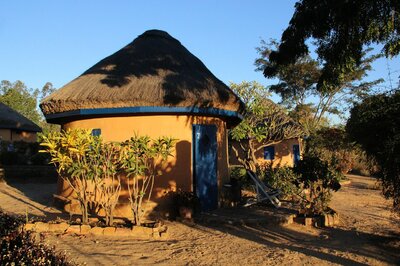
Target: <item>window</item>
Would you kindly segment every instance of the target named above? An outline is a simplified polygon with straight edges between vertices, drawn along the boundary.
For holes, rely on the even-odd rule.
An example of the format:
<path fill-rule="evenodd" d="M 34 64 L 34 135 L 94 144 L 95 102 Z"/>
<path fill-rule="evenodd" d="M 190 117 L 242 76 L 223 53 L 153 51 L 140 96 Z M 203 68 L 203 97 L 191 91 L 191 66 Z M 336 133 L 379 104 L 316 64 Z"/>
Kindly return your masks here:
<path fill-rule="evenodd" d="M 297 165 L 298 161 L 300 161 L 300 149 L 299 145 L 293 145 L 293 151 L 294 161 L 294 165 Z"/>
<path fill-rule="evenodd" d="M 101 129 L 93 129 L 91 133 L 93 137 L 94 136 L 100 136 L 101 134 Z"/>
<path fill-rule="evenodd" d="M 275 154 L 275 147 L 273 146 L 266 146 L 268 147 L 264 147 L 264 159 L 267 160 L 274 160 Z"/>

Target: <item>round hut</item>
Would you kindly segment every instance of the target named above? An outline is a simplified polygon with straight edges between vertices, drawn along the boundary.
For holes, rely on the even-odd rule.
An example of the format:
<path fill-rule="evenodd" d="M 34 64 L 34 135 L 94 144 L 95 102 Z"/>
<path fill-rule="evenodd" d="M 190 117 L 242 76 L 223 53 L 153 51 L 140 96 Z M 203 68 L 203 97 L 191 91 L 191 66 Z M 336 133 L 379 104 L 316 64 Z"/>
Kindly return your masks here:
<path fill-rule="evenodd" d="M 228 171 L 228 154 L 227 129 L 239 123 L 244 106 L 240 99 L 222 82 L 213 75 L 201 61 L 187 50 L 181 43 L 166 32 L 158 30 L 151 30 L 145 32 L 125 47 L 100 61 L 85 72 L 43 100 L 40 106 L 48 122 L 59 124 L 65 129 L 81 128 L 92 129 L 95 134 L 100 134 L 105 141 L 123 141 L 130 138 L 133 134 L 146 135 L 155 138 L 159 136 L 170 136 L 178 140 L 175 149 L 174 157 L 170 158 L 162 176 L 156 179 L 153 194 L 153 200 L 156 204 L 161 202 L 166 192 L 181 189 L 185 191 L 195 191 L 204 210 L 217 208 L 220 197 L 220 189 L 224 183 L 229 182 Z M 60 198 L 67 198 L 71 193 L 66 184 L 60 180 L 57 193 Z"/>

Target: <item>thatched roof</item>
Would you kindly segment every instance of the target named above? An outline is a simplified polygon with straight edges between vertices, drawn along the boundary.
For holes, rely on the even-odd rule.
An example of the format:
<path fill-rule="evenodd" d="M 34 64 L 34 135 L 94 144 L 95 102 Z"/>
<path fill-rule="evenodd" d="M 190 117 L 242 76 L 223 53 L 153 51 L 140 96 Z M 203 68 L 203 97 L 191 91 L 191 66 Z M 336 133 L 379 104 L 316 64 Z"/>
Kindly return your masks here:
<path fill-rule="evenodd" d="M 237 112 L 243 112 L 243 104 L 237 96 L 221 81 L 215 77 L 199 59 L 192 54 L 177 40 L 170 36 L 167 32 L 156 30 L 150 30 L 142 34 L 131 43 L 115 53 L 105 58 L 90 68 L 80 76 L 64 86 L 43 100 L 40 106 L 44 114 L 48 115 L 83 109 L 134 107 L 188 107 L 213 108 Z"/>
<path fill-rule="evenodd" d="M 26 131 L 35 132 L 40 132 L 41 128 L 33 122 L 27 118 L 3 103 L 0 102 L 0 129 L 10 129 Z"/>

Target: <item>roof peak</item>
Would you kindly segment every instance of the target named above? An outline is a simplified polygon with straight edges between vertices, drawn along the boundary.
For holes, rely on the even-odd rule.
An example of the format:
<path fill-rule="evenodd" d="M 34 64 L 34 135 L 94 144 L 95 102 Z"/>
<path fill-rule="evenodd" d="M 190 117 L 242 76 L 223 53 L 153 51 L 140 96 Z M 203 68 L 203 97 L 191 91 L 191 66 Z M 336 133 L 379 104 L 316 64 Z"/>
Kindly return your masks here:
<path fill-rule="evenodd" d="M 153 36 L 160 37 L 168 39 L 174 39 L 168 32 L 161 30 L 155 29 L 151 29 L 146 31 L 138 37 L 144 37 Z"/>

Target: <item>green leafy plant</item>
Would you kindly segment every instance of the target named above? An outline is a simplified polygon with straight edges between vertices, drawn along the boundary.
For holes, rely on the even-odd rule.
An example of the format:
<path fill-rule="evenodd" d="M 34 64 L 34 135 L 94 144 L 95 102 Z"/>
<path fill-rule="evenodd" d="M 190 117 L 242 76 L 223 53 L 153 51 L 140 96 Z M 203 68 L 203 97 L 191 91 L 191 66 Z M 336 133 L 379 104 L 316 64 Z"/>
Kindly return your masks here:
<path fill-rule="evenodd" d="M 114 210 L 118 202 L 121 190 L 121 175 L 123 170 L 121 169 L 120 150 L 120 146 L 118 143 L 114 143 L 102 143 L 98 153 L 97 152 L 99 166 L 98 170 L 99 170 L 98 174 L 101 178 L 101 182 L 97 183 L 96 190 L 97 195 L 96 200 L 105 213 L 106 225 L 110 226 L 113 225 Z"/>
<path fill-rule="evenodd" d="M 30 232 L 17 229 L 23 224 L 23 218 L 9 215 L 5 213 L 0 209 L 0 264 L 5 265 L 74 265 L 68 261 L 65 255 L 57 254 L 53 248 L 47 246 L 41 242 L 36 241 Z"/>
<path fill-rule="evenodd" d="M 48 152 L 51 156 L 51 161 L 56 167 L 58 173 L 61 178 L 66 181 L 76 194 L 81 207 L 82 218 L 82 222 L 88 224 L 88 217 L 89 203 L 95 203 L 96 191 L 97 186 L 101 181 L 101 169 L 99 163 L 99 151 L 101 148 L 101 142 L 100 138 L 91 135 L 91 131 L 82 129 L 77 129 L 58 132 L 50 132 L 46 135 L 41 135 L 42 141 L 40 145 L 44 147 L 43 152 Z"/>
<path fill-rule="evenodd" d="M 301 196 L 301 211 L 306 215 L 312 215 L 321 214 L 329 210 L 328 205 L 331 199 L 331 190 L 336 191 L 340 189 L 340 182 L 341 174 L 338 172 L 331 169 L 328 164 L 317 157 L 306 155 L 304 155 L 294 168 L 294 172 L 298 174 L 299 177 L 297 185 L 303 192 Z"/>
<path fill-rule="evenodd" d="M 257 160 L 256 153 L 268 146 L 279 143 L 284 140 L 294 138 L 299 138 L 303 133 L 302 128 L 297 124 L 286 114 L 284 110 L 267 98 L 270 95 L 265 87 L 256 82 L 244 82 L 237 84 L 229 84 L 233 91 L 242 99 L 246 106 L 246 112 L 243 120 L 240 124 L 230 131 L 230 137 L 239 145 L 232 145 L 232 149 L 239 162 L 248 170 L 255 172 L 258 164 Z"/>
<path fill-rule="evenodd" d="M 300 192 L 299 187 L 295 184 L 297 184 L 299 179 L 299 175 L 293 171 L 293 168 L 285 166 L 286 167 L 278 167 L 274 168 L 269 164 L 267 165 L 263 165 L 258 168 L 258 171 L 260 178 L 272 187 L 279 190 L 281 194 L 280 197 L 285 198 L 293 198 L 291 199 L 297 198 L 297 196 Z"/>
<path fill-rule="evenodd" d="M 122 167 L 127 175 L 127 184 L 130 204 L 135 224 L 140 226 L 146 207 L 142 205 L 146 195 L 149 202 L 152 193 L 155 177 L 161 174 L 156 167 L 170 156 L 171 156 L 175 140 L 168 137 L 163 137 L 153 140 L 147 136 L 135 136 L 121 144 L 121 151 L 120 158 Z"/>
<path fill-rule="evenodd" d="M 51 132 L 40 137 L 44 140 L 40 144 L 44 147 L 43 151 L 51 154 L 51 162 L 55 165 L 60 177 L 66 181 L 75 193 L 77 198 L 80 203 L 83 223 L 88 223 L 88 217 L 89 209 L 99 210 L 100 207 L 105 211 L 106 225 L 113 225 L 113 213 L 121 191 L 121 175 L 126 175 L 129 198 L 136 226 L 140 225 L 144 210 L 143 201 L 146 194 L 150 200 L 154 182 L 154 178 L 160 174 L 157 170 L 158 165 L 171 156 L 172 149 L 175 143 L 174 139 L 166 137 L 153 140 L 146 136 L 135 136 L 123 143 L 104 143 L 100 137 L 92 136 L 90 130 L 77 129 L 58 132 Z"/>
<path fill-rule="evenodd" d="M 400 213 L 400 127 L 400 90 L 396 90 L 390 93 L 374 95 L 366 99 L 362 103 L 355 105 L 351 111 L 351 116 L 347 122 L 346 129 L 353 140 L 360 144 L 367 154 L 375 159 L 380 168 L 380 172 L 378 173 L 378 177 L 382 183 L 383 193 L 388 198 L 392 198 L 394 210 Z"/>

